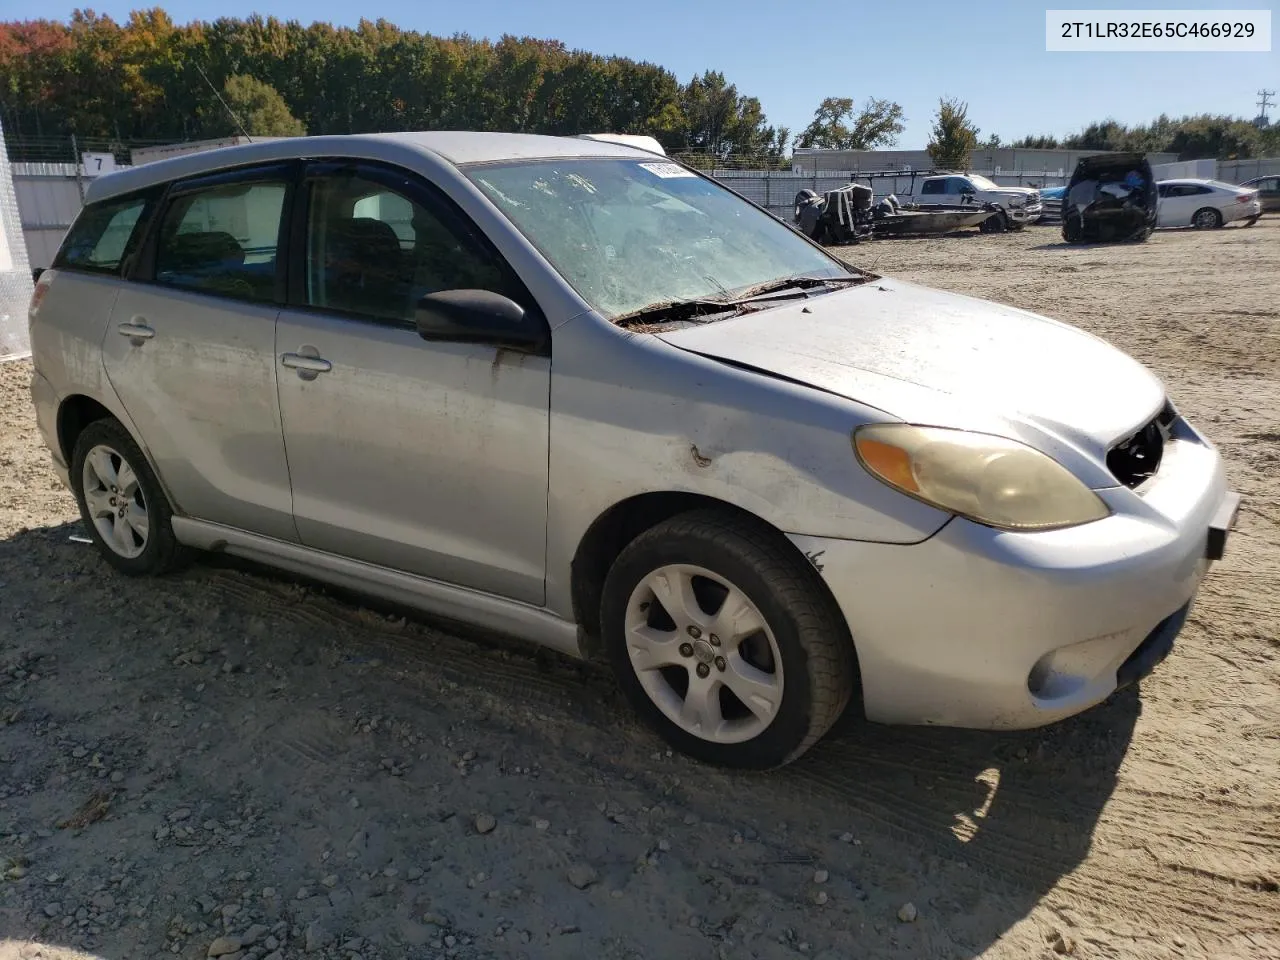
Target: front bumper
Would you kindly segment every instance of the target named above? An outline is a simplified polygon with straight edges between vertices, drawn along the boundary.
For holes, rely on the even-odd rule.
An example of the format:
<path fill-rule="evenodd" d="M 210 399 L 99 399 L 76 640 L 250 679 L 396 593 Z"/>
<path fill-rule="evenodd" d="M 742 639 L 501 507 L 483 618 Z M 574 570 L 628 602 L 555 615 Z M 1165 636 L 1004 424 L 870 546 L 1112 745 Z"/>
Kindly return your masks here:
<path fill-rule="evenodd" d="M 1002 532 L 956 517 L 928 540 L 914 545 L 892 545 L 792 535 L 791 539 L 819 567 L 849 625 L 857 649 L 867 718 L 881 722 L 991 728 L 1028 728 L 1050 723 L 1091 707 L 1151 669 L 1168 652 L 1210 563 L 1210 526 L 1223 523 L 1224 504 L 1232 522 L 1237 498 L 1228 492 L 1220 457 L 1211 446 L 1190 439 L 1169 443 L 1159 473 L 1136 492 L 1122 487 L 1098 491 L 1115 512 L 1104 520 L 1065 530 L 1030 533 Z"/>

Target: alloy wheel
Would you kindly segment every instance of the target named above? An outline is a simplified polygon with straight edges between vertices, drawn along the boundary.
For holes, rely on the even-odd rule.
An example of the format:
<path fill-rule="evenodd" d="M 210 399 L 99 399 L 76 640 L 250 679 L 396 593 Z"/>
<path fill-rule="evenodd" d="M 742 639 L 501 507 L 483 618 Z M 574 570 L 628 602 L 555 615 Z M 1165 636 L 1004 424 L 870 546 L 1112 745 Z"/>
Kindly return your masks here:
<path fill-rule="evenodd" d="M 145 497 L 134 469 L 117 450 L 100 443 L 91 449 L 84 461 L 82 476 L 82 490 L 90 519 L 102 540 L 112 552 L 127 559 L 139 557 L 146 548 L 150 533 L 150 518 Z"/>
<path fill-rule="evenodd" d="M 738 743 L 758 737 L 772 722 L 783 702 L 784 682 L 781 652 L 769 624 L 748 596 L 726 578 L 699 566 L 673 563 L 653 570 L 633 589 L 626 608 L 625 643 L 632 668 L 648 696 L 668 719 L 690 734 L 715 743 Z"/>

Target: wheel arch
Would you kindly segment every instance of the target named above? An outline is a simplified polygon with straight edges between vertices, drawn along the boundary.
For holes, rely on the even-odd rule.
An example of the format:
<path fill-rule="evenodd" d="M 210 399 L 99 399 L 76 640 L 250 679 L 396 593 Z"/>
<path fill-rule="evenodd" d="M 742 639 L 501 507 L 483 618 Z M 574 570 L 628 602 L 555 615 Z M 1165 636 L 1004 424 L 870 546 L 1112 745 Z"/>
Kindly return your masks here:
<path fill-rule="evenodd" d="M 813 568 L 813 563 L 785 533 L 756 514 L 726 501 L 699 494 L 676 491 L 664 491 L 638 494 L 614 504 L 596 518 L 582 537 L 571 561 L 571 598 L 574 617 L 580 628 L 583 655 L 590 659 L 602 658 L 600 612 L 605 579 L 611 567 L 624 548 L 642 533 L 675 516 L 696 510 L 710 509 L 739 519 L 774 536 L 798 562 Z M 857 671 L 857 648 L 846 620 L 826 582 L 815 568 L 813 580 L 826 602 L 830 604 L 839 622 L 844 625 L 854 656 L 856 682 L 860 684 L 860 676 Z"/>
<path fill-rule="evenodd" d="M 121 420 L 111 410 L 100 402 L 86 395 L 74 394 L 63 399 L 59 405 L 56 423 L 58 443 L 63 460 L 70 468 L 72 464 L 72 455 L 77 441 L 82 431 L 92 423 L 105 419 Z"/>

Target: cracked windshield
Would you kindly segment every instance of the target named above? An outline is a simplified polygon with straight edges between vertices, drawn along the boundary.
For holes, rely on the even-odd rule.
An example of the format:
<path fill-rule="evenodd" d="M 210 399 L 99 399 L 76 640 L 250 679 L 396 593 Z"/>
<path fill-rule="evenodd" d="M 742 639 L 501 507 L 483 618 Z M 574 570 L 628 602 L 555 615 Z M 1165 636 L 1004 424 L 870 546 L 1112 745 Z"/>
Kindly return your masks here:
<path fill-rule="evenodd" d="M 719 186 L 674 163 L 607 159 L 587 159 L 568 161 L 539 161 L 484 166 L 471 177 L 586 300 L 609 319 L 618 319 L 656 304 L 695 299 L 731 299 L 737 293 L 787 277 L 849 277 L 850 271 L 778 223 L 773 217 Z"/>

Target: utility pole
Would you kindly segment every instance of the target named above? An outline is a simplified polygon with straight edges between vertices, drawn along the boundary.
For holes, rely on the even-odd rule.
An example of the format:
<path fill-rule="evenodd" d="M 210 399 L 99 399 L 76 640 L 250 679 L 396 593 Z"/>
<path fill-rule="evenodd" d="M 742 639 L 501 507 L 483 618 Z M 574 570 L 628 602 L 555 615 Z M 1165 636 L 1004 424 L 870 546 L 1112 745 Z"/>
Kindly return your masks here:
<path fill-rule="evenodd" d="M 1258 101 L 1259 113 L 1257 122 L 1260 127 L 1265 127 L 1269 126 L 1268 107 L 1274 102 L 1271 98 L 1276 97 L 1276 91 L 1263 89 L 1258 91 Z"/>

